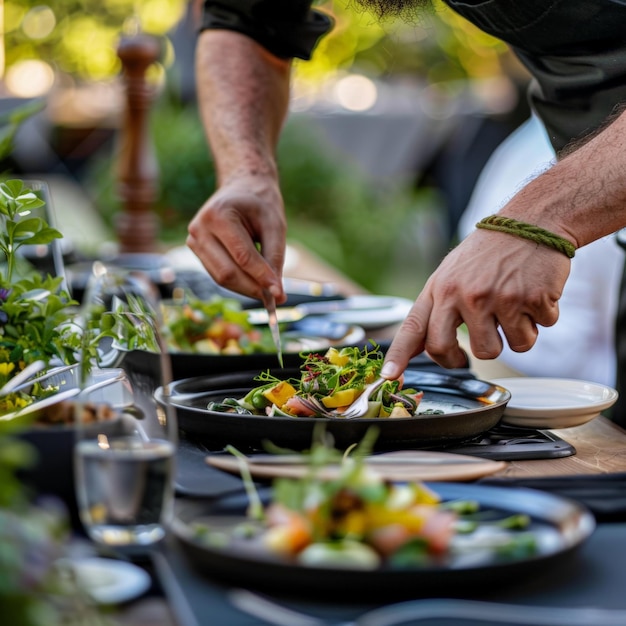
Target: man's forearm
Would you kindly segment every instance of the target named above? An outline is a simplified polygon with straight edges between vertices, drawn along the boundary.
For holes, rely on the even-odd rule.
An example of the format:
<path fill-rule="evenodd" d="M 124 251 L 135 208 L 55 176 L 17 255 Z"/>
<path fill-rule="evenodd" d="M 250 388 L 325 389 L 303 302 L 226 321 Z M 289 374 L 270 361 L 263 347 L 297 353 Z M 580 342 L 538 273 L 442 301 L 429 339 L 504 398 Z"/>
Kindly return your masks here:
<path fill-rule="evenodd" d="M 281 129 L 288 110 L 290 62 L 273 56 L 253 40 L 239 33 L 222 30 L 209 30 L 200 34 L 197 47 L 196 70 L 200 111 L 216 164 L 218 182 L 222 184 L 237 176 L 277 176 L 275 161 L 275 150 Z"/>
<path fill-rule="evenodd" d="M 547 171 L 524 187 L 500 212 L 504 215 L 530 222 L 551 230 L 565 237 L 579 248 L 626 225 L 626 113 L 622 113 L 616 120 L 590 140 L 573 151 Z"/>

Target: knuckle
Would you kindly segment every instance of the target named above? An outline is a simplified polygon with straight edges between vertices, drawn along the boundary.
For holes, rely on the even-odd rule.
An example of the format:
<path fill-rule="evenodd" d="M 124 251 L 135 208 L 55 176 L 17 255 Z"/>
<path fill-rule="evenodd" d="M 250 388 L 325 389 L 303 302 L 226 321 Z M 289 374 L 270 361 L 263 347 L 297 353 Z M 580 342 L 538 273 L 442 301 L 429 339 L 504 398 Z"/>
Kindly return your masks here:
<path fill-rule="evenodd" d="M 240 267 L 244 267 L 246 268 L 251 265 L 252 261 L 252 253 L 249 247 L 245 245 L 241 244 L 239 245 L 235 245 L 231 248 L 230 252 L 235 263 Z"/>
<path fill-rule="evenodd" d="M 501 352 L 501 348 L 489 347 L 479 347 L 481 348 L 471 349 L 476 358 L 483 360 L 491 360 L 497 358 Z"/>
<path fill-rule="evenodd" d="M 236 275 L 235 269 L 232 265 L 214 264 L 210 269 L 210 273 L 211 275 L 217 283 L 223 286 L 227 286 L 233 283 L 235 279 Z"/>
<path fill-rule="evenodd" d="M 451 359 L 455 352 L 457 347 L 455 343 L 443 342 L 429 338 L 426 342 L 425 347 L 429 355 L 437 362 L 443 362 L 447 364 L 451 362 Z"/>

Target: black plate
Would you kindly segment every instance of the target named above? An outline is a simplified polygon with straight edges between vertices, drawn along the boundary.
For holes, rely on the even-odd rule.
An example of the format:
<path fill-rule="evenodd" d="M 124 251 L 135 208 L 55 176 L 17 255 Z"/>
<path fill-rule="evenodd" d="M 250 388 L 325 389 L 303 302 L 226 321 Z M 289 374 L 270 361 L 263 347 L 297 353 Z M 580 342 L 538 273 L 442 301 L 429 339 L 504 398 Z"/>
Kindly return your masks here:
<path fill-rule="evenodd" d="M 414 371 L 407 379 L 411 387 L 425 389 L 423 404 L 443 407 L 456 406 L 456 411 L 441 415 L 430 415 L 393 419 L 355 419 L 270 417 L 258 415 L 242 415 L 210 411 L 206 408 L 211 401 L 221 401 L 226 397 L 240 398 L 259 383 L 254 380 L 260 370 L 215 376 L 203 376 L 176 381 L 170 387 L 172 403 L 176 410 L 179 427 L 189 435 L 213 449 L 218 449 L 229 443 L 238 447 L 263 448 L 266 441 L 295 450 L 304 450 L 310 447 L 315 426 L 324 422 L 326 432 L 333 435 L 336 447 L 345 448 L 360 441 L 371 426 L 376 425 L 379 429 L 377 449 L 400 447 L 431 447 L 441 443 L 467 440 L 489 430 L 499 422 L 511 393 L 500 387 L 493 403 L 489 404 L 451 389 L 436 386 L 437 379 L 448 383 L 458 380 L 449 376 L 425 373 L 430 387 L 419 386 L 420 372 Z M 300 377 L 299 369 L 276 369 L 271 372 L 279 378 Z M 468 384 L 477 387 L 490 383 L 471 380 Z"/>
<path fill-rule="evenodd" d="M 231 495 L 213 503 L 182 501 L 172 528 L 188 557 L 197 568 L 213 577 L 241 586 L 249 586 L 267 591 L 313 595 L 335 596 L 339 599 L 363 598 L 366 593 L 372 599 L 384 597 L 418 597 L 437 595 L 443 596 L 494 587 L 544 571 L 548 565 L 567 556 L 586 540 L 595 528 L 594 518 L 584 507 L 572 501 L 539 491 L 467 484 L 438 483 L 430 486 L 445 500 L 466 499 L 478 501 L 482 508 L 499 511 L 504 515 L 519 513 L 528 515 L 532 520 L 530 530 L 537 536 L 538 550 L 534 555 L 500 560 L 488 554 L 476 554 L 476 559 L 445 563 L 430 563 L 420 566 L 398 569 L 386 568 L 359 570 L 298 565 L 265 552 L 247 548 L 245 542 L 210 546 L 195 538 L 189 525 L 194 522 L 203 522 L 221 516 L 227 527 L 244 521 L 247 498 L 243 495 Z M 269 497 L 269 491 L 261 495 Z"/>
<path fill-rule="evenodd" d="M 332 346 L 339 348 L 349 345 L 359 346 L 366 344 L 365 332 L 361 327 L 332 322 L 320 318 L 312 317 L 290 325 L 282 333 L 284 346 L 290 339 L 295 342 L 295 338 L 299 337 L 303 339 L 297 350 L 284 349 L 283 362 L 285 367 L 299 367 L 302 362 L 301 353 L 323 351 Z M 173 379 L 177 380 L 200 375 L 208 375 L 256 370 L 257 372 L 278 367 L 278 358 L 276 352 L 235 355 L 194 353 L 188 352 L 169 352 Z M 103 363 L 109 367 L 123 367 L 129 358 L 131 367 L 136 367 L 136 361 L 149 360 L 155 358 L 149 353 L 135 350 L 130 352 L 112 349 L 103 356 Z M 305 338 L 309 338 L 308 344 Z"/>

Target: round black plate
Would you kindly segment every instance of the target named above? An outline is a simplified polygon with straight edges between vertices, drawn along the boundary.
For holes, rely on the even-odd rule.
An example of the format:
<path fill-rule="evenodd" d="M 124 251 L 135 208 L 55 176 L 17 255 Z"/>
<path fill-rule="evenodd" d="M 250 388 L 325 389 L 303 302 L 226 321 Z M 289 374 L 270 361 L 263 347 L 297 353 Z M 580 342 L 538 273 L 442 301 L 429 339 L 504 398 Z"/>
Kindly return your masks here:
<path fill-rule="evenodd" d="M 226 497 L 212 504 L 205 502 L 182 502 L 174 523 L 173 530 L 193 564 L 208 575 L 241 586 L 250 586 L 267 591 L 292 592 L 296 594 L 334 596 L 340 599 L 363 598 L 366 593 L 371 598 L 396 597 L 452 596 L 466 593 L 473 589 L 490 588 L 544 571 L 547 565 L 568 555 L 590 536 L 596 526 L 593 516 L 578 503 L 550 494 L 534 490 L 449 483 L 438 483 L 430 486 L 445 500 L 466 499 L 478 501 L 482 508 L 499 511 L 504 515 L 527 514 L 532 520 L 530 529 L 537 537 L 538 550 L 533 555 L 503 560 L 484 554 L 477 558 L 398 569 L 384 568 L 365 570 L 302 566 L 258 550 L 247 549 L 244 542 L 218 546 L 208 545 L 195 537 L 190 525 L 195 522 L 205 523 L 218 516 L 226 516 L 233 526 L 244 521 L 247 499 L 243 494 Z M 262 495 L 267 499 L 269 491 Z"/>
<path fill-rule="evenodd" d="M 267 441 L 275 445 L 296 450 L 304 450 L 310 447 L 315 426 L 324 423 L 326 432 L 332 434 L 336 447 L 345 448 L 360 441 L 371 426 L 376 425 L 380 429 L 376 444 L 377 450 L 399 447 L 432 447 L 441 443 L 467 440 L 489 430 L 499 422 L 511 394 L 502 387 L 497 391 L 492 403 L 486 403 L 473 396 L 462 395 L 458 391 L 434 384 L 438 375 L 429 374 L 430 387 L 424 389 L 423 404 L 448 409 L 454 404 L 455 411 L 440 415 L 426 415 L 407 418 L 387 419 L 295 418 L 223 413 L 207 410 L 208 402 L 221 401 L 226 397 L 240 398 L 259 383 L 254 380 L 259 370 L 216 376 L 203 376 L 176 381 L 170 386 L 171 400 L 177 414 L 179 427 L 189 435 L 213 449 L 218 449 L 229 443 L 236 446 L 262 449 Z M 279 378 L 299 377 L 299 369 L 276 369 L 271 372 Z M 440 376 L 442 382 L 451 380 L 449 376 Z M 479 384 L 490 385 L 482 381 L 471 381 Z"/>
<path fill-rule="evenodd" d="M 301 353 L 312 352 L 323 352 L 331 346 L 340 347 L 348 345 L 361 345 L 365 340 L 365 332 L 361 327 L 327 321 L 321 318 L 311 317 L 289 325 L 285 331 L 281 332 L 283 343 L 283 363 L 285 367 L 299 367 L 302 362 Z M 276 352 L 235 355 L 190 353 L 182 353 L 170 352 L 173 378 L 178 380 L 199 375 L 216 374 L 254 370 L 260 371 L 278 367 L 278 357 Z"/>

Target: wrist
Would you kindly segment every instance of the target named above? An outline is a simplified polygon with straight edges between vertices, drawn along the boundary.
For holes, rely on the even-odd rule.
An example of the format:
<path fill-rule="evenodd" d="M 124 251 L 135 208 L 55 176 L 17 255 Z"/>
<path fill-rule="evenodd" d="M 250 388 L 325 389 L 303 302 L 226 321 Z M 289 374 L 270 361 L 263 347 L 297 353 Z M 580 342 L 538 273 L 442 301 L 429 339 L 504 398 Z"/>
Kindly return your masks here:
<path fill-rule="evenodd" d="M 543 228 L 542 227 L 502 215 L 492 215 L 482 219 L 476 224 L 476 228 L 490 230 L 523 238 L 566 255 L 570 259 L 574 257 L 576 248 L 572 242 L 556 233 Z"/>

